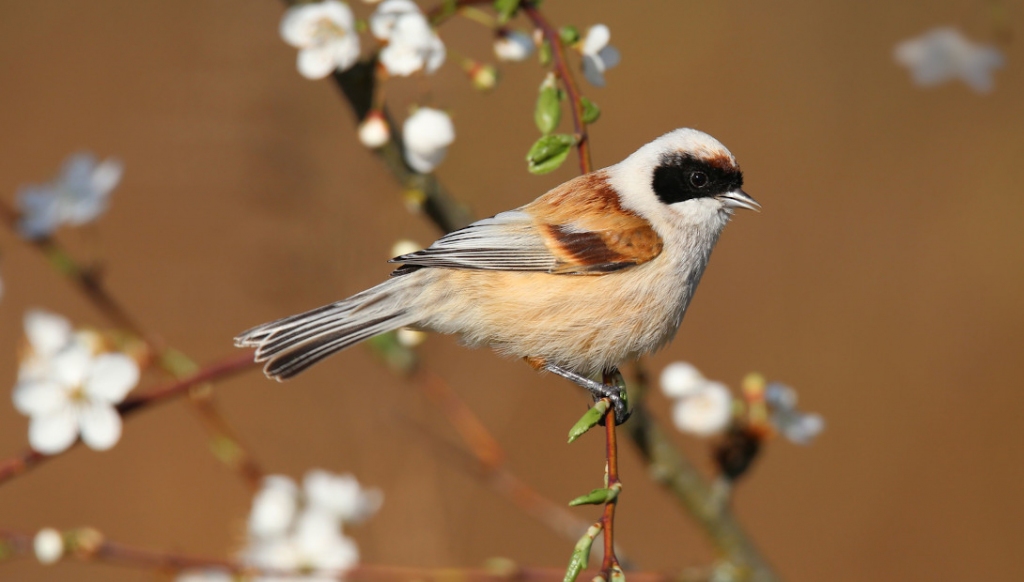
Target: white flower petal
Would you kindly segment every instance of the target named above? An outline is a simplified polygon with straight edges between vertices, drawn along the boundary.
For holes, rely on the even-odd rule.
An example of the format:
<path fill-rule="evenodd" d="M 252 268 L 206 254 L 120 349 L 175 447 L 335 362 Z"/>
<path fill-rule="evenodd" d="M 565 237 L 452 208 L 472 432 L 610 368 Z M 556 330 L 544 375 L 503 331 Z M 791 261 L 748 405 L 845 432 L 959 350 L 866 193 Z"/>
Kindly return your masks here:
<path fill-rule="evenodd" d="M 101 193 L 105 196 L 115 188 L 120 181 L 124 171 L 124 167 L 122 162 L 115 158 L 108 158 L 96 167 L 91 176 L 90 185 L 94 191 Z"/>
<path fill-rule="evenodd" d="M 118 353 L 100 354 L 94 361 L 90 371 L 84 382 L 84 390 L 92 398 L 113 404 L 120 403 L 132 388 L 136 387 L 141 373 L 138 364 L 131 358 L 124 354 Z"/>
<path fill-rule="evenodd" d="M 249 518 L 249 532 L 255 536 L 263 538 L 277 537 L 283 535 L 291 525 L 297 511 L 297 499 L 298 489 L 294 482 L 288 477 L 276 475 L 264 477 L 262 489 L 255 496 Z"/>
<path fill-rule="evenodd" d="M 17 196 L 18 207 L 21 213 L 18 225 L 18 232 L 22 237 L 32 240 L 48 237 L 58 228 L 60 220 L 58 202 L 58 192 L 49 186 L 42 187 L 32 186 L 18 190 Z"/>
<path fill-rule="evenodd" d="M 334 62 L 338 69 L 343 71 L 352 67 L 358 59 L 360 52 L 358 36 L 353 33 L 340 37 L 330 44 L 330 48 Z"/>
<path fill-rule="evenodd" d="M 329 19 L 341 28 L 346 30 L 353 29 L 355 21 L 354 16 L 349 6 L 343 2 L 336 0 L 325 0 L 318 5 L 321 11 L 321 17 L 325 17 Z"/>
<path fill-rule="evenodd" d="M 708 436 L 724 430 L 728 426 L 732 416 L 732 398 L 730 393 L 724 385 L 716 382 L 710 382 L 698 393 L 679 400 L 673 409 L 673 421 L 679 430 L 692 433 L 701 436 Z"/>
<path fill-rule="evenodd" d="M 236 582 L 236 576 L 222 570 L 208 569 L 206 570 L 188 570 L 176 575 L 175 582 Z M 277 579 L 282 582 L 284 579 Z"/>
<path fill-rule="evenodd" d="M 370 112 L 360 125 L 358 131 L 358 136 L 361 143 L 368 148 L 374 149 L 384 146 L 390 139 L 390 128 L 383 114 L 379 111 L 374 111 Z"/>
<path fill-rule="evenodd" d="M 595 55 L 602 49 L 607 46 L 610 39 L 610 30 L 605 24 L 597 24 L 589 28 L 584 40 L 581 51 L 585 55 Z"/>
<path fill-rule="evenodd" d="M 977 92 L 989 92 L 993 85 L 992 72 L 1003 65 L 1003 55 L 996 47 L 975 43 L 966 38 L 959 30 L 951 27 L 940 27 L 929 31 L 915 38 L 901 42 L 894 49 L 893 55 L 896 62 L 908 68 L 915 83 L 922 86 L 933 86 L 958 77 Z"/>
<path fill-rule="evenodd" d="M 431 74 L 437 71 L 444 63 L 446 56 L 446 49 L 444 44 L 436 34 L 428 44 L 426 50 L 426 58 L 425 73 Z"/>
<path fill-rule="evenodd" d="M 369 19 L 369 23 L 372 34 L 378 39 L 386 41 L 390 39 L 395 26 L 399 18 L 405 15 L 412 14 L 420 14 L 420 9 L 415 3 L 410 0 L 384 0 L 377 8 Z"/>
<path fill-rule="evenodd" d="M 73 190 L 89 189 L 91 186 L 92 175 L 97 163 L 95 156 L 88 152 L 78 152 L 68 157 L 63 164 L 59 180 L 65 188 Z"/>
<path fill-rule="evenodd" d="M 455 139 L 454 126 L 449 115 L 443 111 L 428 107 L 420 107 L 403 123 L 403 138 L 406 148 L 424 153 L 449 146 Z"/>
<path fill-rule="evenodd" d="M 72 328 L 70 322 L 65 318 L 59 315 L 39 309 L 29 309 L 23 319 L 25 332 L 32 348 L 35 353 L 42 356 L 49 356 L 56 353 L 68 343 L 72 336 Z"/>
<path fill-rule="evenodd" d="M 522 61 L 529 57 L 535 49 L 533 39 L 527 35 L 517 31 L 508 31 L 498 37 L 494 43 L 494 51 L 497 58 L 501 60 L 515 62 Z"/>
<path fill-rule="evenodd" d="M 697 393 L 707 381 L 693 365 L 686 362 L 673 362 L 665 367 L 660 376 L 660 385 L 663 393 L 669 398 L 680 398 Z"/>
<path fill-rule="evenodd" d="M 50 455 L 62 452 L 74 443 L 78 435 L 79 426 L 77 414 L 71 406 L 65 406 L 51 413 L 32 417 L 29 426 L 29 442 L 32 448 L 41 453 Z"/>
<path fill-rule="evenodd" d="M 13 399 L 15 408 L 23 414 L 30 416 L 37 416 L 50 414 L 69 404 L 69 394 L 66 388 L 53 380 L 44 379 L 19 381 L 14 388 Z"/>
<path fill-rule="evenodd" d="M 303 483 L 310 509 L 321 511 L 344 522 L 357 523 L 366 519 L 378 510 L 383 500 L 382 494 L 376 489 L 364 490 L 352 474 L 336 475 L 318 469 L 307 472 Z"/>
<path fill-rule="evenodd" d="M 382 49 L 379 55 L 380 62 L 391 75 L 396 76 L 408 76 L 423 68 L 424 62 L 423 56 L 417 51 L 415 47 L 405 44 L 395 43 L 397 44 L 391 44 Z"/>
<path fill-rule="evenodd" d="M 44 528 L 39 531 L 34 538 L 33 543 L 34 552 L 39 562 L 45 565 L 52 564 L 60 560 L 64 552 L 64 543 L 62 535 L 56 530 L 52 528 Z"/>
<path fill-rule="evenodd" d="M 411 168 L 420 173 L 426 174 L 434 171 L 440 164 L 446 156 L 447 148 L 439 148 L 429 151 L 420 151 L 407 149 L 405 153 L 405 159 Z"/>
<path fill-rule="evenodd" d="M 52 358 L 51 362 L 53 378 L 68 387 L 76 387 L 81 385 L 92 366 L 93 358 L 91 351 L 83 342 L 73 341 Z"/>
<path fill-rule="evenodd" d="M 122 431 L 122 419 L 113 406 L 107 403 L 94 401 L 88 403 L 84 403 L 79 406 L 79 414 L 82 441 L 93 450 L 107 450 L 111 448 L 119 441 Z"/>
<path fill-rule="evenodd" d="M 333 53 L 330 46 L 314 46 L 300 49 L 297 58 L 297 66 L 298 70 L 303 77 L 313 80 L 324 78 L 337 68 Z"/>

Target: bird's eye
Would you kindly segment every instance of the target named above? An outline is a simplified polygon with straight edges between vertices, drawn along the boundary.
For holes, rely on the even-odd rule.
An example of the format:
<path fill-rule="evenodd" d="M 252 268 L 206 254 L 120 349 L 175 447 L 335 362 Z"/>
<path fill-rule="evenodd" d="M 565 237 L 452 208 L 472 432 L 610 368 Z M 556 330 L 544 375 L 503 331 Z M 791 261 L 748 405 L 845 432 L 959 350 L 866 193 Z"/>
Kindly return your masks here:
<path fill-rule="evenodd" d="M 699 171 L 695 171 L 690 173 L 689 180 L 692 186 L 696 188 L 701 188 L 705 187 L 709 183 L 709 179 L 706 173 Z"/>

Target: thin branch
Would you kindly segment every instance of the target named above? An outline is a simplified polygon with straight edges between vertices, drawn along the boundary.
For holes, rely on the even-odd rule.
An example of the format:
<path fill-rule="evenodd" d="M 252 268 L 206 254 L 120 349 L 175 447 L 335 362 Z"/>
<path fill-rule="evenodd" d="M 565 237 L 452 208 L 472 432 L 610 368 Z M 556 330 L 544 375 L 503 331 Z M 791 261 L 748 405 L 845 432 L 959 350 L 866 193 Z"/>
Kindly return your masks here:
<path fill-rule="evenodd" d="M 253 355 L 250 350 L 214 363 L 189 376 L 130 398 L 118 405 L 117 409 L 121 416 L 126 418 L 132 414 L 160 403 L 166 402 L 187 394 L 193 388 L 207 383 L 225 379 L 243 371 L 255 368 L 257 364 L 253 362 Z M 45 455 L 30 448 L 17 456 L 0 462 L 0 485 L 59 455 Z"/>
<path fill-rule="evenodd" d="M 86 542 L 74 548 L 69 557 L 86 562 L 100 562 L 114 565 L 175 573 L 188 569 L 202 570 L 206 569 L 217 570 L 244 577 L 257 576 L 270 578 L 299 577 L 308 576 L 311 572 L 258 569 L 233 560 L 143 549 L 105 540 L 100 533 L 89 529 Z M 509 562 L 489 569 L 463 568 L 424 568 L 361 564 L 347 571 L 328 576 L 315 573 L 316 578 L 330 577 L 339 580 L 364 580 L 376 582 L 419 580 L 426 582 L 450 582 L 455 579 L 464 582 L 559 582 L 565 573 L 562 569 L 525 567 Z M 0 543 L 17 555 L 28 555 L 32 554 L 33 536 L 22 532 L 0 530 Z M 673 576 L 656 572 L 630 572 L 631 582 L 673 582 Z M 585 576 L 593 577 L 598 571 L 583 572 Z"/>
<path fill-rule="evenodd" d="M 618 499 L 618 494 L 606 502 L 601 520 L 603 532 L 604 551 L 601 569 L 605 580 L 611 580 L 613 570 L 620 570 L 620 564 L 615 552 L 614 535 L 614 520 Z M 606 446 L 606 479 L 605 488 L 615 490 L 621 487 L 618 469 L 618 461 L 616 415 L 615 407 L 610 405 L 604 419 Z M 604 374 L 603 380 L 605 384 L 614 385 L 621 379 L 620 375 L 616 372 Z"/>
<path fill-rule="evenodd" d="M 523 11 L 531 21 L 541 32 L 552 48 L 552 59 L 558 76 L 561 80 L 566 90 L 571 106 L 573 125 L 576 137 L 576 144 L 581 174 L 586 174 L 592 171 L 592 163 L 590 154 L 589 141 L 586 125 L 583 119 L 583 111 L 582 96 L 575 81 L 565 56 L 565 49 L 558 31 L 546 19 L 533 2 L 524 2 L 522 6 Z"/>

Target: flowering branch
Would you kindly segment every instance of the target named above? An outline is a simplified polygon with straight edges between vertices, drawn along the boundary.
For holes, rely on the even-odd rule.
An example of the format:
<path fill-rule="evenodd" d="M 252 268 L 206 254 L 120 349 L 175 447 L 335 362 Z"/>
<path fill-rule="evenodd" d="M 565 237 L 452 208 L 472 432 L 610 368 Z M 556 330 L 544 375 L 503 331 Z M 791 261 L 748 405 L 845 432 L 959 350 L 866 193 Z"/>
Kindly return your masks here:
<path fill-rule="evenodd" d="M 307 572 L 259 569 L 231 560 L 143 549 L 105 540 L 100 532 L 87 528 L 64 533 L 70 543 L 71 557 L 88 562 L 96 561 L 116 565 L 176 573 L 187 569 L 216 570 L 242 577 L 260 576 L 270 578 L 289 578 L 306 576 Z M 341 580 L 366 580 L 376 582 L 418 580 L 433 582 L 446 582 L 454 578 L 466 582 L 556 582 L 562 580 L 562 570 L 554 568 L 523 567 L 508 561 L 486 569 L 424 568 L 363 564 L 329 577 L 317 572 L 317 577 Z M 0 546 L 17 555 L 28 555 L 32 553 L 33 536 L 22 532 L 0 530 Z M 631 572 L 631 579 L 637 582 L 673 582 L 674 576 L 656 572 Z M 598 572 L 590 572 L 591 577 Z"/>
<path fill-rule="evenodd" d="M 539 29 L 552 48 L 552 60 L 558 76 L 562 81 L 571 104 L 571 111 L 581 174 L 586 174 L 592 171 L 592 163 L 590 158 L 589 141 L 585 123 L 583 119 L 583 109 L 582 96 L 572 74 L 565 57 L 565 50 L 559 33 L 546 19 L 533 2 L 524 2 L 522 8 L 524 12 L 535 26 Z"/>
<path fill-rule="evenodd" d="M 225 379 L 236 374 L 256 367 L 251 350 L 241 354 L 226 358 L 210 365 L 189 376 L 128 399 L 118 405 L 117 410 L 123 417 L 160 403 L 166 402 L 186 394 L 192 389 L 207 383 Z M 14 477 L 24 473 L 54 456 L 48 456 L 31 449 L 27 450 L 17 456 L 0 462 L 0 485 Z M 259 474 L 247 475 L 247 480 L 259 481 Z"/>
<path fill-rule="evenodd" d="M 754 582 L 777 582 L 781 579 L 774 573 L 727 506 L 722 504 L 712 488 L 689 461 L 676 447 L 669 436 L 659 425 L 647 409 L 642 398 L 646 385 L 646 376 L 639 363 L 635 370 L 635 393 L 631 399 L 633 403 L 631 421 L 626 426 L 637 450 L 649 466 L 649 475 L 674 495 L 707 534 L 725 561 L 739 572 L 739 579 Z"/>

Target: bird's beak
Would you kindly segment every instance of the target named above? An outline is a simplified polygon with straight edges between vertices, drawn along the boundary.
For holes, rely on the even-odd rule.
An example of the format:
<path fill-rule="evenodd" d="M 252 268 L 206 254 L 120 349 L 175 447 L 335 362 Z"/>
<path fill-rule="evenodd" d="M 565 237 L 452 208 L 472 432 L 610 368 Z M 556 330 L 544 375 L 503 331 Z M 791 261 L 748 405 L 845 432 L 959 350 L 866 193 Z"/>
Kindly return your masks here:
<path fill-rule="evenodd" d="M 727 208 L 743 208 L 759 212 L 761 208 L 760 204 L 742 190 L 737 190 L 722 194 L 717 197 Z"/>

